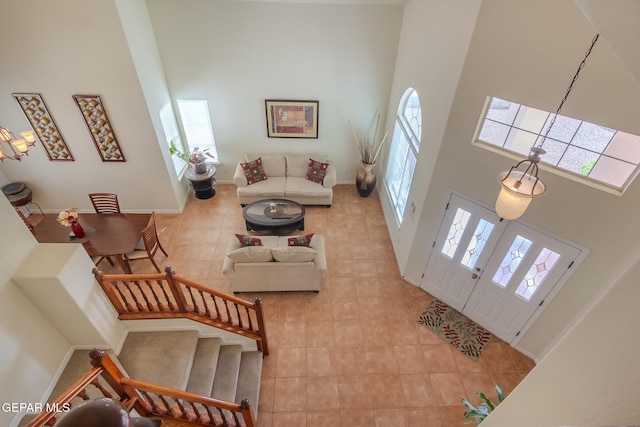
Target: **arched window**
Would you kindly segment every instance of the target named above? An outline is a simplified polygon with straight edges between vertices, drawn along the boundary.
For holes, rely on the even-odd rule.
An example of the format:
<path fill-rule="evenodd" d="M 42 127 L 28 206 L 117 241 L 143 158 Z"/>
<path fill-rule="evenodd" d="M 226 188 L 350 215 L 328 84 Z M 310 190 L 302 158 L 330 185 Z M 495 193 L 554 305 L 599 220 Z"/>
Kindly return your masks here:
<path fill-rule="evenodd" d="M 420 102 L 417 93 L 413 88 L 408 88 L 402 98 L 398 110 L 395 124 L 391 149 L 385 176 L 385 183 L 398 223 L 402 222 L 417 158 L 421 138 L 422 118 Z"/>

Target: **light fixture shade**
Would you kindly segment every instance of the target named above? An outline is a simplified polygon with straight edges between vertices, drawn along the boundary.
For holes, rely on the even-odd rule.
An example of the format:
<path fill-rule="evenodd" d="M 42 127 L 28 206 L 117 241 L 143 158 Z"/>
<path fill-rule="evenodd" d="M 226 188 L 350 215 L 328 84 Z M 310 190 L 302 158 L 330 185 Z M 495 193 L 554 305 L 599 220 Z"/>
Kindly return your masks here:
<path fill-rule="evenodd" d="M 12 136 L 9 130 L 1 126 L 0 127 L 0 139 L 1 139 L 6 142 L 7 142 L 11 141 L 12 137 Z"/>
<path fill-rule="evenodd" d="M 19 133 L 26 141 L 28 145 L 33 145 L 33 144 L 35 141 L 34 132 L 30 130 L 25 131 Z"/>
<path fill-rule="evenodd" d="M 547 190 L 546 185 L 539 179 L 535 176 L 518 170 L 504 171 L 498 175 L 498 179 L 501 184 L 501 190 L 495 204 L 496 213 L 502 218 L 508 220 L 514 220 L 523 215 L 533 198 L 541 196 L 545 194 Z"/>
<path fill-rule="evenodd" d="M 17 148 L 19 152 L 24 153 L 28 152 L 28 147 L 26 143 L 25 139 L 18 139 L 11 142 L 11 144 Z"/>

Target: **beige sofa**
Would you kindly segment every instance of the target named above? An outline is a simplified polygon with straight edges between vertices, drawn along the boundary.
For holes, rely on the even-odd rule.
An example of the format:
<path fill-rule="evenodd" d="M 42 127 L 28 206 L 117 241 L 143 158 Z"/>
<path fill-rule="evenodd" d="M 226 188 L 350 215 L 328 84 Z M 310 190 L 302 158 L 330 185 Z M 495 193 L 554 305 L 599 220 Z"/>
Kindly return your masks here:
<path fill-rule="evenodd" d="M 333 187 L 336 183 L 336 167 L 322 155 L 310 153 L 298 154 L 269 154 L 247 153 L 245 161 L 250 161 L 261 157 L 266 179 L 249 185 L 239 161 L 235 171 L 234 182 L 237 187 L 237 194 L 241 205 L 245 205 L 259 200 L 271 198 L 282 198 L 292 200 L 304 205 L 322 205 L 331 206 L 333 195 Z M 306 179 L 310 158 L 317 161 L 329 163 L 322 184 L 317 183 Z"/>
<path fill-rule="evenodd" d="M 308 248 L 299 246 L 294 248 L 303 248 L 315 253 L 311 261 L 298 262 L 268 261 L 261 260 L 253 261 L 249 259 L 239 262 L 233 260 L 229 255 L 239 250 L 254 251 L 252 256 L 258 257 L 257 251 L 263 252 L 267 251 L 278 252 L 286 257 L 290 255 L 287 251 L 287 239 L 292 236 L 251 236 L 260 238 L 263 246 L 252 246 L 242 247 L 238 239 L 232 237 L 229 242 L 223 266 L 223 274 L 230 279 L 232 292 L 297 291 L 312 291 L 319 292 L 321 280 L 327 270 L 327 264 L 325 250 L 325 244 L 323 236 L 314 234 Z"/>

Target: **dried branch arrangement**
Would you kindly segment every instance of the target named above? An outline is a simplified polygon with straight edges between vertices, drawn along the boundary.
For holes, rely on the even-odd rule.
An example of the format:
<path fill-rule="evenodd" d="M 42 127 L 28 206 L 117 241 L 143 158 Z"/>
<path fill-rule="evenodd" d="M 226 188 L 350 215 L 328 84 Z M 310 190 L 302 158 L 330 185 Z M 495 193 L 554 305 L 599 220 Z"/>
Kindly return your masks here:
<path fill-rule="evenodd" d="M 388 135 L 388 129 L 379 143 L 376 143 L 379 129 L 380 114 L 378 113 L 376 120 L 375 129 L 371 141 L 367 136 L 360 137 L 359 138 L 350 121 L 348 122 L 354 136 L 355 142 L 359 150 L 362 162 L 366 164 L 375 164 L 381 149 Z"/>

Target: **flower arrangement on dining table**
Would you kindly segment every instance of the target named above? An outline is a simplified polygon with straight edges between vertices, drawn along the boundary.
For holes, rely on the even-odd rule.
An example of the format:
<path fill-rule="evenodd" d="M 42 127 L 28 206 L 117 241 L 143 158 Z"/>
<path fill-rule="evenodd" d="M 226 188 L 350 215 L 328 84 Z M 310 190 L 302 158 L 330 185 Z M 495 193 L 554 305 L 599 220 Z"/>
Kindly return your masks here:
<path fill-rule="evenodd" d="M 62 225 L 71 227 L 72 231 L 71 237 L 76 238 L 82 238 L 86 236 L 83 229 L 79 222 L 78 217 L 77 208 L 69 208 L 71 209 L 66 209 L 59 213 L 57 220 Z"/>

